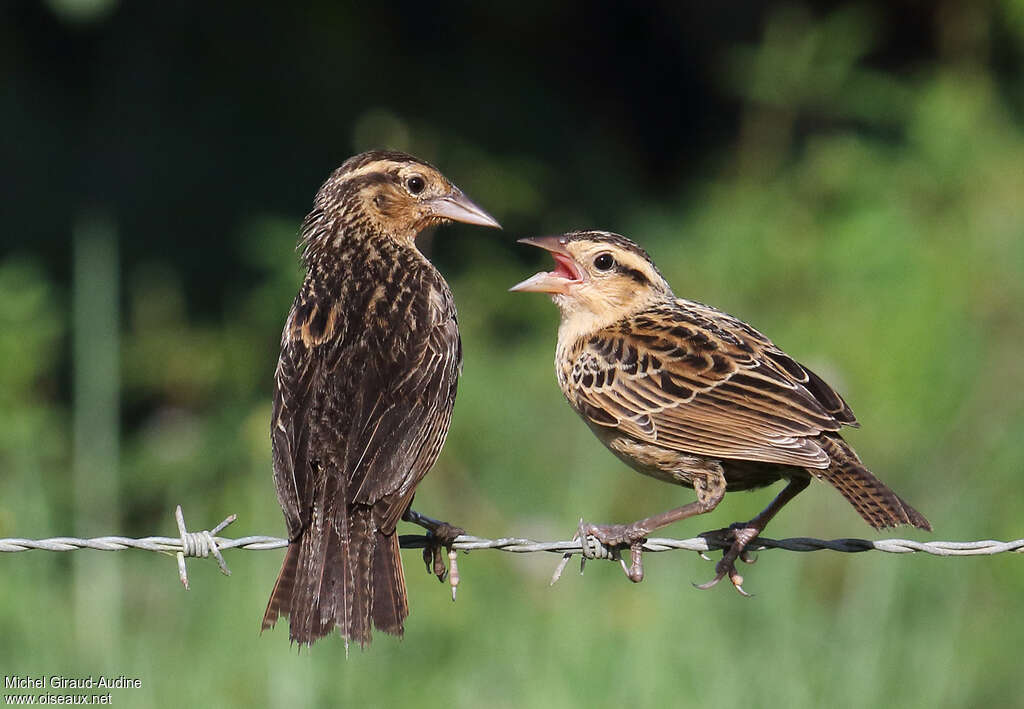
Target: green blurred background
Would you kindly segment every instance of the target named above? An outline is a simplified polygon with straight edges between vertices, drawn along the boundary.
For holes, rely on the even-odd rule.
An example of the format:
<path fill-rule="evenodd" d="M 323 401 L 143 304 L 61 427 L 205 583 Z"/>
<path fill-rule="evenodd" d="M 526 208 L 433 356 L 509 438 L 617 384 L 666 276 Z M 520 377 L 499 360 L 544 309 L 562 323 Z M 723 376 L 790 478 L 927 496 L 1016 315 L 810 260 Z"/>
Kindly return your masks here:
<path fill-rule="evenodd" d="M 417 497 L 417 508 L 482 536 L 568 537 L 578 520 L 627 521 L 681 504 L 693 494 L 634 474 L 605 451 L 563 402 L 551 371 L 557 312 L 545 298 L 505 292 L 544 262 L 513 239 L 589 226 L 620 231 L 646 246 L 680 295 L 713 304 L 748 320 L 843 391 L 864 426 L 848 435 L 868 464 L 933 521 L 935 536 L 900 529 L 895 536 L 962 540 L 1024 537 L 1024 396 L 1024 2 L 668 3 L 617 9 L 543 2 L 369 5 L 52 0 L 1 5 L 0 180 L 0 537 L 174 535 L 173 505 L 196 530 L 238 513 L 229 535 L 284 534 L 271 479 L 267 420 L 280 329 L 301 275 L 294 248 L 299 224 L 323 178 L 350 154 L 372 147 L 402 148 L 432 161 L 505 225 L 503 234 L 452 225 L 421 241 L 456 292 L 466 363 L 448 445 Z M 1023 568 L 1019 557 L 944 559 L 917 556 L 766 553 L 745 572 L 749 601 L 724 588 L 693 590 L 714 568 L 693 554 L 648 555 L 645 583 L 633 586 L 609 563 L 547 586 L 556 557 L 478 552 L 461 558 L 463 585 L 456 605 L 410 550 L 405 557 L 412 611 L 404 641 L 383 636 L 348 657 L 337 637 L 297 653 L 282 626 L 260 637 L 259 622 L 283 552 L 231 552 L 229 579 L 211 562 L 191 561 L 192 591 L 181 590 L 172 559 L 149 553 L 0 554 L 0 673 L 130 676 L 144 687 L 113 691 L 121 706 L 573 706 L 912 707 L 1020 706 Z M 781 513 L 769 536 L 876 537 L 835 491 L 816 483 Z M 712 515 L 665 530 L 682 537 L 751 517 L 774 492 L 730 495 Z"/>

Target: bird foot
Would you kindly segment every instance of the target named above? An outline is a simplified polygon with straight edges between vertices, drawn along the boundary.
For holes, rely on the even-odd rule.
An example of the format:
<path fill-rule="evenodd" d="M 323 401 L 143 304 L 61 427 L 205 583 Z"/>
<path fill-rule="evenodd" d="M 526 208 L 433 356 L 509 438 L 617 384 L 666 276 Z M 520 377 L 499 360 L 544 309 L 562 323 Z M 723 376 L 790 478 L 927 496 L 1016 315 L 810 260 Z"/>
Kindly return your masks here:
<path fill-rule="evenodd" d="M 744 579 L 736 570 L 734 563 L 738 560 L 748 564 L 756 563 L 756 557 L 751 555 L 746 550 L 747 545 L 757 537 L 761 529 L 748 523 L 735 523 L 728 528 L 705 533 L 699 535 L 706 538 L 711 537 L 732 541 L 730 545 L 724 552 L 722 558 L 716 565 L 716 575 L 708 582 L 701 584 L 692 584 L 698 589 L 707 590 L 718 584 L 723 578 L 728 577 L 737 592 L 746 597 L 753 596 L 742 588 Z"/>
<path fill-rule="evenodd" d="M 453 545 L 458 536 L 466 534 L 463 529 L 442 521 L 433 519 L 409 509 L 403 517 L 404 520 L 418 525 L 426 529 L 426 543 L 424 547 L 422 556 L 428 573 L 435 575 L 442 584 L 447 578 L 451 587 L 452 600 L 455 600 L 460 579 L 457 562 L 457 552 L 453 549 Z M 442 553 L 442 549 L 447 549 L 448 567 L 446 567 Z"/>
<path fill-rule="evenodd" d="M 583 574 L 586 561 L 592 559 L 606 559 L 618 562 L 627 578 L 636 583 L 642 582 L 644 575 L 642 560 L 643 544 L 646 540 L 646 532 L 631 525 L 598 525 L 587 523 L 581 518 L 573 540 L 581 540 L 581 560 L 580 573 Z M 556 568 L 551 581 L 552 586 L 559 578 L 573 553 L 568 551 Z M 630 561 L 628 565 L 620 554 L 623 548 L 630 548 Z"/>
<path fill-rule="evenodd" d="M 466 533 L 465 531 L 446 522 L 441 522 L 436 528 L 427 530 L 427 542 L 423 552 L 423 557 L 428 573 L 432 573 L 438 577 L 439 581 L 443 582 L 448 574 L 443 560 L 442 549 L 447 549 L 450 558 L 453 551 L 452 547 L 456 538 Z"/>

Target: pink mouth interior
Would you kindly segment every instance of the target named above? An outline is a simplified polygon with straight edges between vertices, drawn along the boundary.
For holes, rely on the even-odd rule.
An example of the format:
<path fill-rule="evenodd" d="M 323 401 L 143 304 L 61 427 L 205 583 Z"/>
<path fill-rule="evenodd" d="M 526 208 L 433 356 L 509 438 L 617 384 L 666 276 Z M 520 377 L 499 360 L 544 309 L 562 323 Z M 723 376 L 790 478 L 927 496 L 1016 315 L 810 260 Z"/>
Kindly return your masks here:
<path fill-rule="evenodd" d="M 550 274 L 572 281 L 579 281 L 581 278 L 573 261 L 569 258 L 561 254 L 552 252 L 552 255 L 556 263 L 556 268 Z"/>

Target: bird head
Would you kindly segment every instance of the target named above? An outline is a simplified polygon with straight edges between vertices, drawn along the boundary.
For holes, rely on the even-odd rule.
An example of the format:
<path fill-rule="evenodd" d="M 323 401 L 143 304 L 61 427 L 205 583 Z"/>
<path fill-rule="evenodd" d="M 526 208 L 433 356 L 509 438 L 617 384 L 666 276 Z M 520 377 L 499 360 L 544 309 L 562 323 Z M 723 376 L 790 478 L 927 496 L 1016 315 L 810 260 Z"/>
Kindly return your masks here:
<path fill-rule="evenodd" d="M 340 226 L 380 235 L 411 245 L 418 234 L 428 227 L 450 221 L 499 228 L 499 223 L 470 199 L 433 166 L 410 155 L 394 151 L 371 151 L 354 156 L 341 165 L 321 187 L 314 201 L 314 210 L 307 218 L 303 231 L 303 242 L 317 250 L 330 246 L 335 239 L 348 236 Z"/>
<path fill-rule="evenodd" d="M 658 301 L 673 297 L 670 287 L 645 251 L 632 241 L 620 235 L 601 231 L 569 232 L 563 235 L 525 238 L 518 241 L 550 251 L 557 267 L 551 272 L 541 272 L 509 289 L 515 292 L 548 292 L 561 311 L 563 318 L 584 317 L 596 323 L 609 323 Z"/>

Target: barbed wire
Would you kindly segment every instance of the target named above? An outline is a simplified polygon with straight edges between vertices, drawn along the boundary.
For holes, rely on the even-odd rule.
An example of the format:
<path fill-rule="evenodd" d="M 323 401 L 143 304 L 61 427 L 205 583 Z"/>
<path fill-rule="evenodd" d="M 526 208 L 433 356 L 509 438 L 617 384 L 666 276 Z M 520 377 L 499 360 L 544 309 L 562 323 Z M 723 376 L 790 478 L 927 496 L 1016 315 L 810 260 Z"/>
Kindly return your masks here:
<path fill-rule="evenodd" d="M 58 537 L 40 539 L 0 538 L 0 552 L 15 553 L 36 550 L 63 552 L 87 549 L 110 551 L 137 549 L 174 555 L 178 563 L 179 577 L 185 588 L 189 588 L 184 559 L 190 557 L 204 558 L 213 555 L 224 575 L 231 575 L 222 555 L 223 550 L 238 549 L 260 551 L 282 548 L 288 545 L 288 539 L 270 536 L 218 537 L 218 533 L 237 519 L 232 514 L 211 530 L 187 532 L 180 504 L 174 511 L 180 537 L 155 536 L 140 538 L 108 536 L 90 538 Z M 967 556 L 990 555 L 1009 552 L 1024 553 L 1024 539 L 1009 541 L 984 540 L 963 542 L 951 541 L 922 542 L 904 539 L 871 540 L 852 538 L 827 540 L 805 537 L 774 539 L 757 537 L 746 548 L 752 552 L 774 549 L 799 552 L 828 550 L 845 553 L 876 551 L 901 554 L 922 553 L 937 556 Z M 546 552 L 568 556 L 583 553 L 583 543 L 578 539 L 562 541 L 538 541 L 519 537 L 485 538 L 464 534 L 454 540 L 451 550 L 466 552 L 491 549 L 512 553 Z M 731 543 L 723 529 L 686 539 L 649 537 L 641 546 L 644 552 L 691 551 L 703 555 L 709 551 L 727 549 Z M 618 549 L 605 547 L 589 536 L 585 543 L 597 558 L 618 561 Z M 400 535 L 400 546 L 407 549 L 426 548 L 431 541 L 429 535 Z"/>

